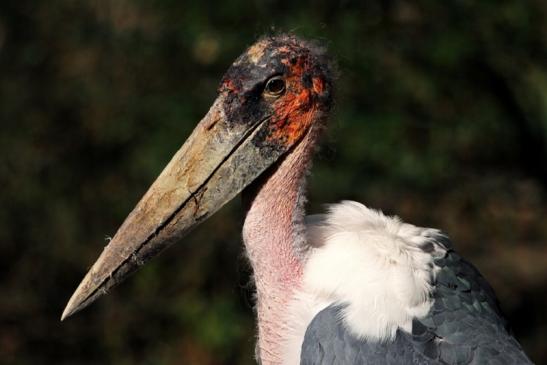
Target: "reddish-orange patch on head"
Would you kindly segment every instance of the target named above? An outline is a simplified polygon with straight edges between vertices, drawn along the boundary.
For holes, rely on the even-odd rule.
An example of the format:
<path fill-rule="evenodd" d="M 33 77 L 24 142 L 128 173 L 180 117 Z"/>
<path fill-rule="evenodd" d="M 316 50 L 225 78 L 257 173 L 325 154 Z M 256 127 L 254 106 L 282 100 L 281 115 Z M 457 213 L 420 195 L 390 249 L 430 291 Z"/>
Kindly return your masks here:
<path fill-rule="evenodd" d="M 321 94 L 324 92 L 325 88 L 324 82 L 322 79 L 318 77 L 314 77 L 312 81 L 313 87 L 313 91 L 317 94 Z"/>
<path fill-rule="evenodd" d="M 258 118 L 267 118 L 268 131 L 258 137 L 264 142 L 270 142 L 271 146 L 289 147 L 298 142 L 316 121 L 321 121 L 331 105 L 331 76 L 329 64 L 321 49 L 310 43 L 304 42 L 290 36 L 282 36 L 262 40 L 238 59 L 225 75 L 219 91 L 225 93 L 225 109 L 228 115 L 235 120 L 250 124 Z M 276 85 L 278 92 L 272 92 L 271 85 Z M 280 85 L 279 78 L 285 83 Z M 269 82 L 275 79 L 275 83 Z"/>
<path fill-rule="evenodd" d="M 305 56 L 301 56 L 296 58 L 282 60 L 282 63 L 289 67 L 289 71 L 286 78 L 286 93 L 278 100 L 273 104 L 274 114 L 272 122 L 272 132 L 268 139 L 281 142 L 287 145 L 292 145 L 303 136 L 313 122 L 317 119 L 316 115 L 318 111 L 314 104 L 314 96 L 323 92 L 324 86 L 322 80 L 317 77 L 311 78 L 311 71 L 309 67 L 309 59 Z M 306 82 L 306 79 L 311 81 Z"/>

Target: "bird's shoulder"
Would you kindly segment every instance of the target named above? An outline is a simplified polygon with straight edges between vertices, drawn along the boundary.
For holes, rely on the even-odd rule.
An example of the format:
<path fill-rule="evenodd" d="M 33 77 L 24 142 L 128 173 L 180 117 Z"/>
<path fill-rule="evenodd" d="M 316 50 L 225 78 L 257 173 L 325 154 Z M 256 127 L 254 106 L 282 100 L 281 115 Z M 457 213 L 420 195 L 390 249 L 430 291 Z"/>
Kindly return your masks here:
<path fill-rule="evenodd" d="M 305 284 L 314 292 L 331 298 L 331 304 L 317 314 L 306 329 L 301 354 L 302 364 L 372 364 L 376 363 L 453 364 L 480 364 L 484 363 L 523 364 L 530 362 L 510 332 L 500 309 L 493 289 L 475 267 L 454 251 L 448 237 L 438 230 L 415 227 L 354 202 L 344 202 L 330 208 L 326 215 L 313 217 L 308 223 L 308 236 L 316 251 L 311 254 L 305 272 Z"/>
<path fill-rule="evenodd" d="M 356 202 L 346 201 L 329 207 L 327 214 L 309 217 L 307 227 L 307 237 L 310 248 L 305 264 L 303 279 L 303 290 L 317 297 L 317 301 L 341 303 L 345 304 L 344 315 L 351 323 L 356 334 L 362 337 L 382 339 L 393 338 L 398 328 L 404 328 L 410 331 L 413 317 L 426 315 L 431 305 L 431 286 L 437 270 L 433 261 L 444 257 L 450 246 L 448 239 L 439 230 L 417 227 L 403 222 L 395 217 L 390 217 Z"/>

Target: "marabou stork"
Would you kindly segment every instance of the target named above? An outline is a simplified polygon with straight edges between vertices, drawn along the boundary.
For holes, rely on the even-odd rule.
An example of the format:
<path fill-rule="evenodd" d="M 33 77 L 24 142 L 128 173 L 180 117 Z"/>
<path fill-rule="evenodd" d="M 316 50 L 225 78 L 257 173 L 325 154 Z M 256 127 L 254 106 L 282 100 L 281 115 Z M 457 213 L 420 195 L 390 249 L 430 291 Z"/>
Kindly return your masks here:
<path fill-rule="evenodd" d="M 220 83 L 217 98 L 209 111 L 127 218 L 74 293 L 62 315 L 63 319 L 84 308 L 209 216 L 242 191 L 246 214 L 243 230 L 244 245 L 253 269 L 257 295 L 256 311 L 258 322 L 257 360 L 262 364 L 524 364 L 531 363 L 509 330 L 492 289 L 476 269 L 453 250 L 448 238 L 438 230 L 413 226 L 352 201 L 331 205 L 326 214 L 305 217 L 303 206 L 305 181 L 315 146 L 332 104 L 333 72 L 325 52 L 320 46 L 291 35 L 263 37 L 232 64 Z"/>

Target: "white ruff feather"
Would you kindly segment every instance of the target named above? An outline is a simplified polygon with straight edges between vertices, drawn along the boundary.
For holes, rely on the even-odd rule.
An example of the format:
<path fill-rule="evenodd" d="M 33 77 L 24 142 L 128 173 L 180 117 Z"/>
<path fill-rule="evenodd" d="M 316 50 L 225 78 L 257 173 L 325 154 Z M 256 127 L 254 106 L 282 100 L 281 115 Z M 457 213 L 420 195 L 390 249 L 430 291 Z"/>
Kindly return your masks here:
<path fill-rule="evenodd" d="M 426 316 L 432 304 L 431 286 L 436 274 L 435 258 L 443 256 L 447 248 L 437 239 L 444 237 L 439 230 L 422 228 L 401 222 L 397 217 L 388 217 L 357 202 L 346 201 L 330 206 L 328 214 L 309 217 L 307 229 L 308 242 L 312 247 L 304 269 L 302 292 L 297 295 L 289 310 L 292 320 L 292 334 L 286 344 L 285 364 L 299 364 L 300 350 L 306 328 L 317 313 L 329 305 L 335 303 L 345 305 L 342 320 L 350 331 L 360 338 L 379 341 L 393 339 L 398 328 L 410 332 L 413 318 Z"/>

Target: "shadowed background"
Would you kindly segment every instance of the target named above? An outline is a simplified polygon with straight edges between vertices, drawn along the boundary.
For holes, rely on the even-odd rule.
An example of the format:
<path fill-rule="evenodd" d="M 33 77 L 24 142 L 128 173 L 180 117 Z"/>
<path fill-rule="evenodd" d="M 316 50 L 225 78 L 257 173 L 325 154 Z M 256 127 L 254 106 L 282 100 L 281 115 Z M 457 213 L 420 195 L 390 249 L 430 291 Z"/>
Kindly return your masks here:
<path fill-rule="evenodd" d="M 322 204 L 353 198 L 418 225 L 440 227 L 453 238 L 456 248 L 477 266 L 494 287 L 518 337 L 531 358 L 538 363 L 547 363 L 547 128 L 547 4 L 544 0 L 460 1 L 374 1 L 360 2 L 220 1 L 88 1 L 53 0 L 47 1 L 3 1 L 0 6 L 0 358 L 1 364 L 252 364 L 254 337 L 250 272 L 240 245 L 241 212 L 239 198 L 96 304 L 62 324 L 58 319 L 69 296 L 128 213 L 211 105 L 220 77 L 237 55 L 272 27 L 324 41 L 340 67 L 336 108 L 314 166 L 309 192 L 309 212 L 320 212 Z"/>

